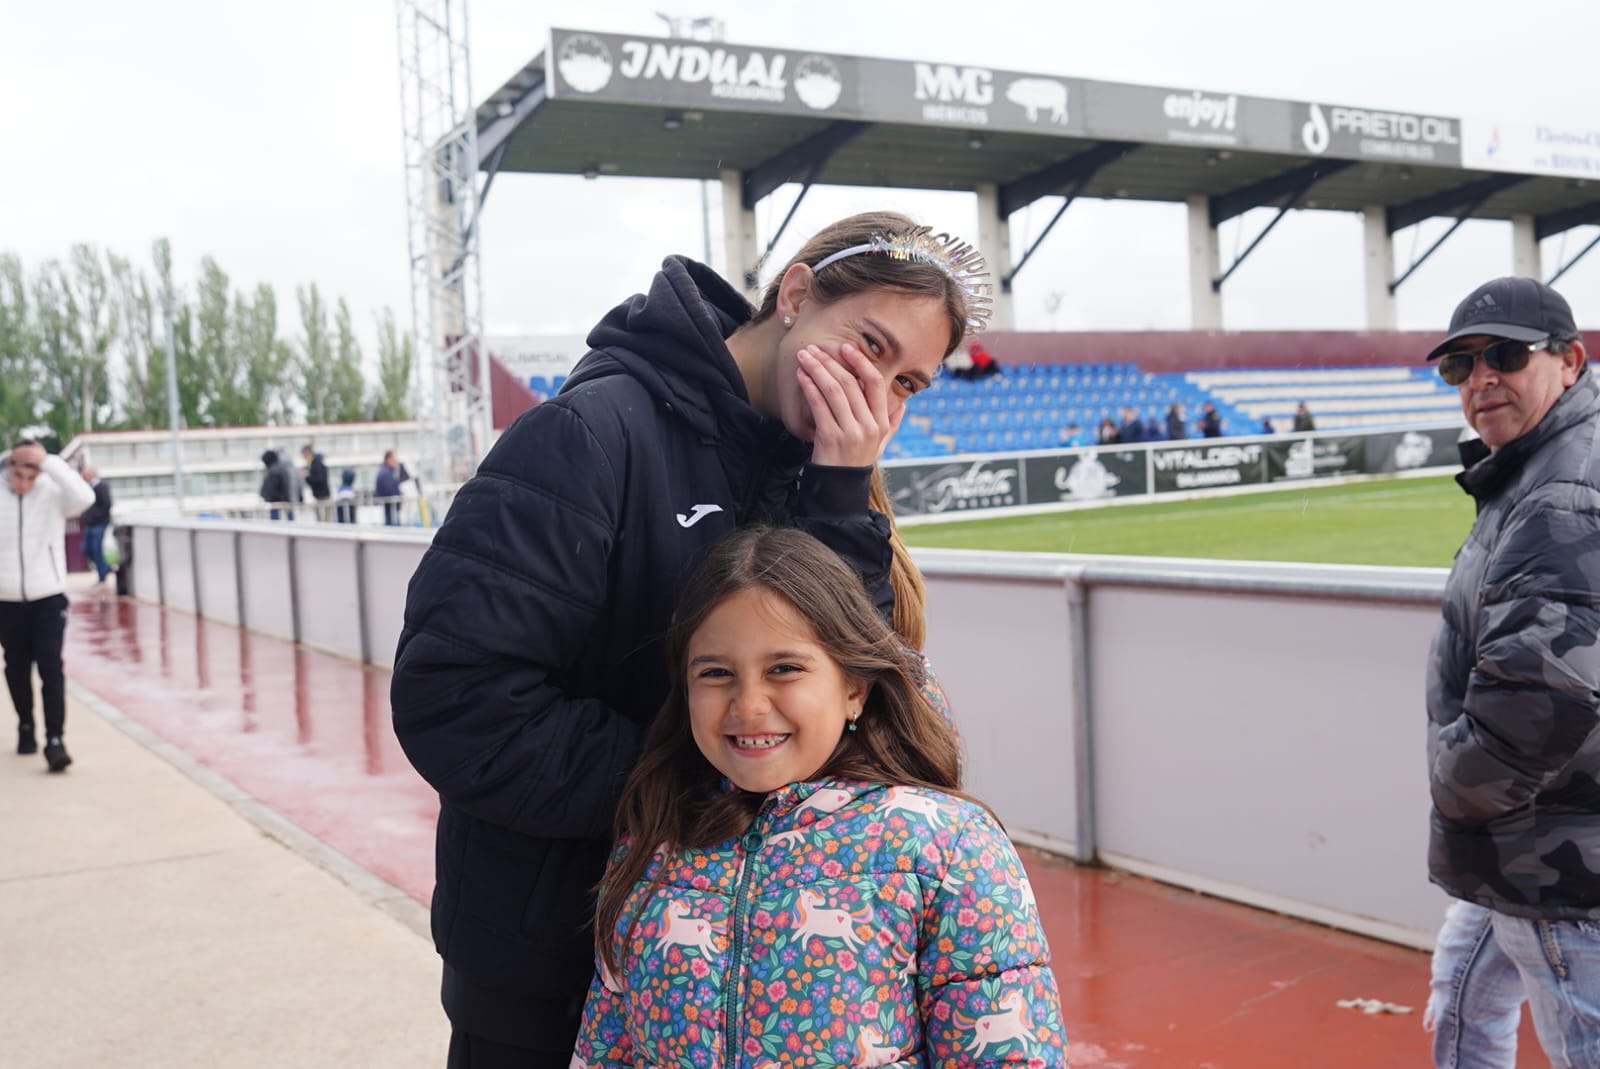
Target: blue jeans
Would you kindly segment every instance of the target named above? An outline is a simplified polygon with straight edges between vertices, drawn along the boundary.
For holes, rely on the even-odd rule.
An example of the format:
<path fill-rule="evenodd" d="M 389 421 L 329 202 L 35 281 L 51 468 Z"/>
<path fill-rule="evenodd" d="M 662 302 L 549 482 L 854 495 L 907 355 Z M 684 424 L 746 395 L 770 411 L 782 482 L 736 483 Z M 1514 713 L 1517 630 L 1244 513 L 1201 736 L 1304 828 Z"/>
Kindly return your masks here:
<path fill-rule="evenodd" d="M 1540 1043 L 1555 1069 L 1600 1069 L 1600 923 L 1589 921 L 1544 921 L 1493 913 L 1492 922 L 1494 940 L 1519 971 Z"/>
<path fill-rule="evenodd" d="M 1515 965 L 1501 950 L 1494 937 L 1492 911 L 1464 900 L 1452 900 L 1436 940 L 1433 956 L 1430 1000 L 1422 1024 L 1433 1033 L 1433 1064 L 1440 1069 L 1513 1069 L 1516 1059 L 1517 1035 L 1525 993 Z"/>
<path fill-rule="evenodd" d="M 104 581 L 111 569 L 104 559 L 103 542 L 108 527 L 103 525 L 85 527 L 82 536 L 82 550 L 85 557 L 96 569 L 99 581 Z"/>
<path fill-rule="evenodd" d="M 1451 904 L 1434 952 L 1432 992 L 1424 1024 L 1435 1027 L 1434 1059 L 1437 1066 L 1455 1069 L 1512 1069 L 1522 1000 L 1528 1000 L 1539 1041 L 1554 1069 L 1600 1069 L 1600 924 L 1586 921 L 1543 921 L 1511 916 L 1460 901 Z"/>

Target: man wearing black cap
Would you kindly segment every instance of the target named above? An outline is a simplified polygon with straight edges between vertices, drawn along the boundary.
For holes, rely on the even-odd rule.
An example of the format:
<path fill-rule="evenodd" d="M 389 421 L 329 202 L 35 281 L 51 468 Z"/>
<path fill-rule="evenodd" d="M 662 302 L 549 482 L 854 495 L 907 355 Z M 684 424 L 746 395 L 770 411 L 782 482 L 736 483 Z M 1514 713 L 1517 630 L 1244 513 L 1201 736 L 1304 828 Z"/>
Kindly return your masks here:
<path fill-rule="evenodd" d="M 1456 479 L 1477 503 L 1477 518 L 1450 572 L 1430 659 L 1427 689 L 1431 814 L 1429 864 L 1431 879 L 1455 898 L 1435 948 L 1433 991 L 1426 1020 L 1433 1028 L 1436 1065 L 1513 1065 L 1520 1000 L 1527 997 L 1541 1044 L 1556 1066 L 1600 1065 L 1600 433 L 1600 394 L 1569 306 L 1557 292 L 1530 278 L 1499 278 L 1479 287 L 1456 307 L 1447 337 L 1429 353 L 1443 379 L 1458 389 L 1466 420 L 1479 436 L 1461 446 L 1464 469 Z"/>

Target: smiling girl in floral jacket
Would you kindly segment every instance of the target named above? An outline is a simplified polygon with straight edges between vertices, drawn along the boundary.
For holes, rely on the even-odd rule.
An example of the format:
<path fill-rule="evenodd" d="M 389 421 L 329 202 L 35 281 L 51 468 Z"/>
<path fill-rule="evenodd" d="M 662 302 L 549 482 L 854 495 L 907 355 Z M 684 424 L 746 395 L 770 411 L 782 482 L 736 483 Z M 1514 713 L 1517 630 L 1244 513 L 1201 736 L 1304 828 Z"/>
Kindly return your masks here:
<path fill-rule="evenodd" d="M 987 808 L 959 792 L 959 755 L 954 733 L 922 693 L 920 663 L 879 618 L 852 568 L 810 536 L 796 530 L 755 528 L 737 532 L 718 544 L 686 589 L 669 641 L 673 687 L 618 809 L 618 850 L 601 886 L 597 921 L 599 965 L 584 1014 L 573 1066 L 917 1066 L 1066 1065 L 1065 1038 L 1057 990 L 1030 885 L 1013 847 Z"/>

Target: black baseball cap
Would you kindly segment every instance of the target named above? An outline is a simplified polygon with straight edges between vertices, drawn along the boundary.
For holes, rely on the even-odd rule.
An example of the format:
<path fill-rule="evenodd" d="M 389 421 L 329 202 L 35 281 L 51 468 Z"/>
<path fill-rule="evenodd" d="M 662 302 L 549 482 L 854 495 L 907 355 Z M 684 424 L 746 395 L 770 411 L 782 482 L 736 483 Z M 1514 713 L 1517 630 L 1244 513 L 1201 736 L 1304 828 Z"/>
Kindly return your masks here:
<path fill-rule="evenodd" d="M 1572 339 L 1578 336 L 1572 312 L 1565 298 L 1548 286 L 1532 278 L 1511 276 L 1494 279 L 1481 285 L 1460 302 L 1452 315 L 1448 334 L 1426 357 L 1430 361 L 1443 355 L 1458 338 L 1471 335 L 1484 335 L 1531 343 L 1547 338 Z"/>

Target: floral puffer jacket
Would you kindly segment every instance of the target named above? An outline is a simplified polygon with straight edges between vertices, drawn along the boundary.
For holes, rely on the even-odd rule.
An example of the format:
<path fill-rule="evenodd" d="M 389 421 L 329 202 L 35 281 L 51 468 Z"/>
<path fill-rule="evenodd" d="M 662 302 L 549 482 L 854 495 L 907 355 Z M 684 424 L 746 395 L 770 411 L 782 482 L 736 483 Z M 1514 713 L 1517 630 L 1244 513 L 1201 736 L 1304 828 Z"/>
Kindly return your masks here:
<path fill-rule="evenodd" d="M 1067 1061 L 1059 997 L 1030 884 L 1009 839 L 981 806 L 936 791 L 838 780 L 790 785 L 770 795 L 747 833 L 715 848 L 657 858 L 624 907 L 616 932 L 632 932 L 620 978 L 600 967 L 592 985 L 572 1066 L 683 1067 L 769 1069 L 779 1066 L 1064 1066 Z"/>

